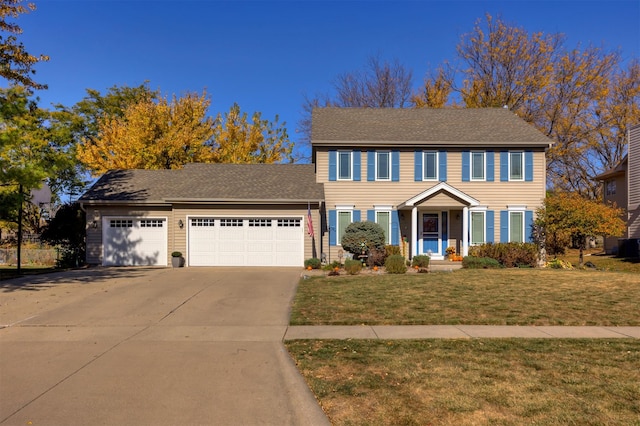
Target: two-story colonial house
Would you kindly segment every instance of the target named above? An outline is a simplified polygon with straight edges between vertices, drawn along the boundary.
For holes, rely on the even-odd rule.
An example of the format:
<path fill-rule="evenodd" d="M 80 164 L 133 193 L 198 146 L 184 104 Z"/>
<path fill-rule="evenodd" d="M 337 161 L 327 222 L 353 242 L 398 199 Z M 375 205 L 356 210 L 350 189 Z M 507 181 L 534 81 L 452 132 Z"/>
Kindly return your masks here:
<path fill-rule="evenodd" d="M 87 213 L 87 262 L 109 265 L 136 264 L 168 265 L 169 252 L 181 251 L 188 266 L 251 265 L 276 266 L 301 266 L 304 259 L 325 254 L 329 261 L 336 259 L 344 229 L 352 222 L 366 220 L 379 223 L 386 232 L 387 243 L 397 245 L 406 240 L 410 255 L 428 254 L 436 259 L 444 257 L 446 247 L 455 246 L 458 253 L 467 254 L 470 245 L 492 242 L 522 242 L 531 240 L 531 228 L 536 210 L 544 201 L 546 181 L 545 151 L 552 144 L 549 139 L 507 109 L 385 109 L 323 108 L 312 111 L 312 165 L 264 165 L 190 164 L 179 170 L 149 170 L 113 171 L 104 175 L 80 200 Z"/>
<path fill-rule="evenodd" d="M 312 129 L 313 161 L 316 165 L 316 180 L 324 185 L 328 228 L 326 242 L 331 247 L 339 245 L 346 226 L 353 221 L 368 220 L 378 222 L 386 231 L 389 244 L 399 244 L 402 238 L 408 241 L 411 255 L 428 254 L 435 259 L 442 258 L 448 246 L 456 247 L 457 252 L 466 255 L 470 245 L 488 242 L 531 242 L 531 228 L 535 212 L 545 198 L 546 178 L 545 152 L 552 142 L 536 129 L 506 109 L 376 109 L 324 108 L 314 110 Z"/>

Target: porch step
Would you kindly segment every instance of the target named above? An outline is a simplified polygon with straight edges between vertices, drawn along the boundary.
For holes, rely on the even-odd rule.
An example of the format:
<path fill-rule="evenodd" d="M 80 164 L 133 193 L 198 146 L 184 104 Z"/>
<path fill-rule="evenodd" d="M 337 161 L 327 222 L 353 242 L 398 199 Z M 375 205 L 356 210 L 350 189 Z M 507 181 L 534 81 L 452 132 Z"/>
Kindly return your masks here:
<path fill-rule="evenodd" d="M 450 272 L 454 270 L 462 269 L 462 262 L 457 261 L 455 262 L 444 260 L 430 260 L 430 272 Z"/>

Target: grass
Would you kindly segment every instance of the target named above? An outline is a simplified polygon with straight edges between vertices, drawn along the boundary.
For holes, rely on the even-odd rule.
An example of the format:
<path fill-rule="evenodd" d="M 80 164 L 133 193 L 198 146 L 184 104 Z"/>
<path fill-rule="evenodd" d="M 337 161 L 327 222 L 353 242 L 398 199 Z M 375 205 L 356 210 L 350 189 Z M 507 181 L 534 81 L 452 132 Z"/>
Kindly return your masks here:
<path fill-rule="evenodd" d="M 534 269 L 463 270 L 447 273 L 361 276 L 315 277 L 300 282 L 292 310 L 291 325 L 353 325 L 357 324 L 380 325 L 442 324 L 526 325 L 567 325 L 640 326 L 640 274 L 595 271 Z"/>
<path fill-rule="evenodd" d="M 21 275 L 18 275 L 16 266 L 0 266 L 0 281 L 20 277 L 18 276 L 32 275 L 36 275 L 46 273 L 53 272 L 57 270 L 54 266 L 24 265 L 21 268 Z"/>
<path fill-rule="evenodd" d="M 640 274 L 640 259 L 624 259 L 609 255 L 602 254 L 601 249 L 592 249 L 590 250 L 585 250 L 584 262 L 591 262 L 599 270 L 623 272 L 631 272 Z M 567 251 L 566 254 L 558 256 L 559 259 L 565 260 L 571 262 L 576 268 L 579 263 L 579 250 L 572 249 Z"/>
<path fill-rule="evenodd" d="M 522 424 L 557 425 L 640 425 L 640 341 L 631 339 L 613 340 L 484 339 L 476 340 L 346 341 L 342 340 L 309 341 L 303 340 L 286 342 L 287 347 L 333 425 L 518 425 Z"/>

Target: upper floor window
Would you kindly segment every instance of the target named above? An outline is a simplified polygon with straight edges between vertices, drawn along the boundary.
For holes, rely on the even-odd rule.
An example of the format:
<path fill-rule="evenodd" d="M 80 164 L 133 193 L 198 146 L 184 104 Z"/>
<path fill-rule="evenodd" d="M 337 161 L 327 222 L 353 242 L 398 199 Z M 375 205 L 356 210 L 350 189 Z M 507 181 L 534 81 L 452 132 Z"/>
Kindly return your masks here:
<path fill-rule="evenodd" d="M 424 151 L 423 154 L 423 180 L 438 180 L 438 153 L 435 151 Z"/>
<path fill-rule="evenodd" d="M 485 152 L 481 151 L 471 152 L 471 180 L 480 181 L 485 181 L 486 172 L 485 174 L 486 169 Z"/>
<path fill-rule="evenodd" d="M 352 180 L 352 151 L 338 151 L 338 180 Z"/>
<path fill-rule="evenodd" d="M 377 151 L 376 154 L 376 180 L 391 180 L 391 169 L 390 152 L 386 151 Z"/>
<path fill-rule="evenodd" d="M 513 151 L 509 153 L 509 180 L 514 181 L 520 181 L 524 180 L 524 153 L 520 151 Z"/>

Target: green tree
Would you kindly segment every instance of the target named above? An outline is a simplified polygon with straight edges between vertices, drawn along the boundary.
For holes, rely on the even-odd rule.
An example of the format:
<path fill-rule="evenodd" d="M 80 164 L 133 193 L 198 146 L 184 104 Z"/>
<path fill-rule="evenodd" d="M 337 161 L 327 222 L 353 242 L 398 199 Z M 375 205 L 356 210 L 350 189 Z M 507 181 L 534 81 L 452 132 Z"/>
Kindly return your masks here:
<path fill-rule="evenodd" d="M 579 265 L 583 266 L 583 253 L 586 243 L 586 238 L 592 236 L 622 236 L 626 226 L 622 218 L 624 213 L 623 209 L 594 200 L 587 199 L 576 193 L 559 192 L 547 195 L 543 207 L 537 210 L 536 225 L 544 229 L 547 235 L 565 235 L 579 242 Z"/>
<path fill-rule="evenodd" d="M 18 24 L 8 21 L 7 18 L 17 18 L 22 14 L 28 13 L 36 10 L 36 6 L 32 3 L 23 4 L 23 0 L 0 0 L 0 76 L 11 82 L 20 84 L 26 87 L 36 89 L 47 89 L 46 85 L 37 83 L 32 79 L 32 75 L 36 73 L 33 67 L 36 63 L 41 62 L 48 61 L 49 57 L 45 55 L 41 55 L 35 56 L 28 53 L 22 43 L 18 41 L 17 35 L 22 34 L 22 29 Z"/>

